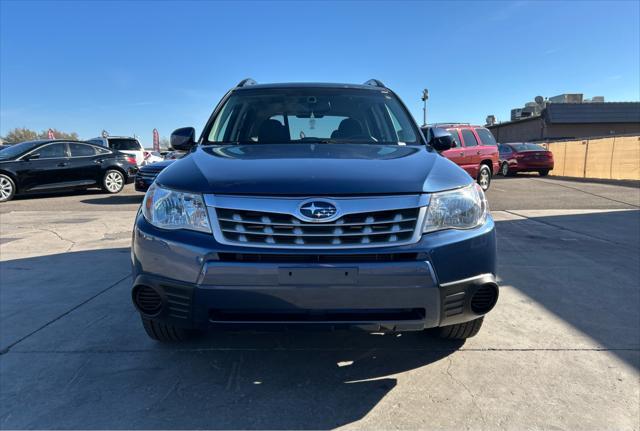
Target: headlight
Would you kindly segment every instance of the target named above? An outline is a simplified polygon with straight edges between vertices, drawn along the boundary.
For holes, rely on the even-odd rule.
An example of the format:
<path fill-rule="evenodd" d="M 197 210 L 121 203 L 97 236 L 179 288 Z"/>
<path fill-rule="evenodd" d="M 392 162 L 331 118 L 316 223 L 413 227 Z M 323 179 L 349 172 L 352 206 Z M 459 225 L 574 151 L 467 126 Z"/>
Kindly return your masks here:
<path fill-rule="evenodd" d="M 488 210 L 485 195 L 479 185 L 475 183 L 467 187 L 460 189 L 446 192 L 434 193 L 431 197 L 428 208 L 423 229 L 424 233 L 447 229 L 470 229 L 482 225 L 486 220 Z"/>
<path fill-rule="evenodd" d="M 153 183 L 146 193 L 142 206 L 142 212 L 147 221 L 158 228 L 169 229 L 186 229 L 204 232 L 211 233 L 211 229 L 207 213 L 207 210 L 203 200 L 202 195 L 175 191 L 163 188 Z"/>

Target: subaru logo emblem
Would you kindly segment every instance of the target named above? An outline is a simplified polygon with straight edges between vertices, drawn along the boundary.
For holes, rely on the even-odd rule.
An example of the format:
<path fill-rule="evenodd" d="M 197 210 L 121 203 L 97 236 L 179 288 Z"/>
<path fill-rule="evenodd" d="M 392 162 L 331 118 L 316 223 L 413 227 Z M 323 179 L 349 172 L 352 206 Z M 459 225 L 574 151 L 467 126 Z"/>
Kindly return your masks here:
<path fill-rule="evenodd" d="M 324 200 L 307 200 L 300 205 L 298 212 L 302 217 L 300 218 L 310 221 L 326 221 L 337 217 L 338 211 L 337 206 L 332 202 Z"/>

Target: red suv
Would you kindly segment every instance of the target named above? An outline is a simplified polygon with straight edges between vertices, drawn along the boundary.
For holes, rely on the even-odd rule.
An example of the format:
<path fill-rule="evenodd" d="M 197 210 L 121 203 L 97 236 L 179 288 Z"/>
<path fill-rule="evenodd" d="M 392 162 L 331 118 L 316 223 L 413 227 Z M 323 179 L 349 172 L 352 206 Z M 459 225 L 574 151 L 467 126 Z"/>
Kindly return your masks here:
<path fill-rule="evenodd" d="M 475 178 L 483 190 L 487 190 L 489 188 L 492 176 L 498 173 L 500 165 L 499 160 L 498 146 L 493 136 L 489 130 L 484 127 L 458 123 L 440 123 L 421 128 L 428 142 L 433 128 L 441 128 L 447 130 L 453 136 L 453 145 L 451 149 L 443 151 L 441 154 L 460 166 L 472 177 Z"/>

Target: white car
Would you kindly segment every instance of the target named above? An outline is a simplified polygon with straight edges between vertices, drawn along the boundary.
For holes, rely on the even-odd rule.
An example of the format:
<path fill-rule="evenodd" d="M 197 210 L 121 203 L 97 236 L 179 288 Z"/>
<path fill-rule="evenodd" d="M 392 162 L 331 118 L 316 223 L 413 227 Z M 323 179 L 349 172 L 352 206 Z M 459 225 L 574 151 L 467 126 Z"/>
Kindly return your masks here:
<path fill-rule="evenodd" d="M 156 151 L 150 150 L 145 150 L 143 156 L 144 156 L 144 160 L 143 165 L 146 165 L 155 163 L 164 160 L 164 158 L 161 153 Z"/>
<path fill-rule="evenodd" d="M 135 156 L 137 166 L 142 166 L 146 164 L 145 152 L 147 153 L 137 139 L 131 137 L 119 136 L 107 136 L 106 138 L 100 137 L 89 139 L 88 142 L 103 146 L 112 150 Z"/>

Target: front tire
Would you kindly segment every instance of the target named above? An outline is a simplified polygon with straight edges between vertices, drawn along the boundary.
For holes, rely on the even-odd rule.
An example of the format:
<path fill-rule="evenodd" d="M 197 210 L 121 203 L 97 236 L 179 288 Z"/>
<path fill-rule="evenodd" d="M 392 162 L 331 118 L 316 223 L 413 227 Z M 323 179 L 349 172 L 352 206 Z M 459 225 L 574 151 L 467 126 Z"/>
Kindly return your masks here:
<path fill-rule="evenodd" d="M 0 173 L 0 202 L 5 202 L 10 200 L 14 197 L 16 189 L 15 182 L 8 176 Z"/>
<path fill-rule="evenodd" d="M 181 342 L 189 339 L 194 335 L 193 331 L 181 328 L 175 326 L 143 317 L 141 318 L 145 331 L 149 337 L 157 341 L 164 342 Z"/>
<path fill-rule="evenodd" d="M 478 173 L 477 181 L 483 191 L 488 190 L 490 186 L 492 173 L 491 174 L 491 170 L 488 165 L 482 164 Z"/>
<path fill-rule="evenodd" d="M 111 169 L 106 172 L 103 178 L 102 184 L 102 188 L 105 192 L 109 193 L 114 194 L 121 192 L 124 187 L 125 183 L 125 179 L 123 173 L 115 169 Z"/>
<path fill-rule="evenodd" d="M 544 170 L 539 170 L 538 172 L 540 176 L 547 176 L 549 172 L 549 169 L 542 169 Z"/>
<path fill-rule="evenodd" d="M 440 338 L 449 339 L 464 339 L 472 337 L 476 335 L 479 331 L 482 325 L 483 321 L 483 317 L 479 318 L 468 322 L 446 326 L 441 327 L 437 329 L 437 333 Z"/>

